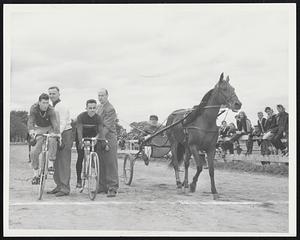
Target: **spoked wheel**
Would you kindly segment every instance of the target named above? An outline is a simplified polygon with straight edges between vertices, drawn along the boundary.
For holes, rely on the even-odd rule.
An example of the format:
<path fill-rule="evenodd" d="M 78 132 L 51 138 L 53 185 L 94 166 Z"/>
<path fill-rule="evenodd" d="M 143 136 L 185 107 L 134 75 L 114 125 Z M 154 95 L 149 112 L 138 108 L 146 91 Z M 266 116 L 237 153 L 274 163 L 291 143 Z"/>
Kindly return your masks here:
<path fill-rule="evenodd" d="M 44 190 L 47 176 L 48 164 L 48 156 L 47 152 L 42 154 L 44 155 L 43 156 L 41 166 L 40 181 L 38 195 L 38 200 L 41 200 L 42 198 L 42 197 Z"/>
<path fill-rule="evenodd" d="M 97 153 L 96 154 L 95 152 L 90 154 L 90 157 L 88 165 L 88 170 L 87 172 L 88 174 L 87 178 L 88 182 L 88 190 L 89 198 L 92 200 L 94 200 L 97 194 L 99 182 L 99 161 Z"/>
<path fill-rule="evenodd" d="M 130 185 L 132 181 L 133 177 L 134 160 L 132 155 L 128 154 L 126 154 L 124 158 L 123 171 L 124 181 L 126 185 Z"/>

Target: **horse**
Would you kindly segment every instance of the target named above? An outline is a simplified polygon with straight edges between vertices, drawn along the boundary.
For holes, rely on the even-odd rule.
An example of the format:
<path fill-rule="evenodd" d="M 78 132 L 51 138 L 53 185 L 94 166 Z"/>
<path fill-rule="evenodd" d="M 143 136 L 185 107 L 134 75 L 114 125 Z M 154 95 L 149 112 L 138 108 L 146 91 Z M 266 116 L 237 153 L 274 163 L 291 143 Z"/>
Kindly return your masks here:
<path fill-rule="evenodd" d="M 189 188 L 190 192 L 195 192 L 198 178 L 202 170 L 203 164 L 205 164 L 205 156 L 204 152 L 206 152 L 210 178 L 211 182 L 211 192 L 215 200 L 219 197 L 215 186 L 214 175 L 214 160 L 216 149 L 216 145 L 218 137 L 218 128 L 216 124 L 216 120 L 221 106 L 225 106 L 235 112 L 241 109 L 242 104 L 239 100 L 235 92 L 235 90 L 229 83 L 229 75 L 224 81 L 224 73 L 221 73 L 219 80 L 213 89 L 210 90 L 203 98 L 200 104 L 194 107 L 193 111 L 186 115 L 189 111 L 180 109 L 173 112 L 168 116 L 166 125 L 168 126 L 177 121 L 183 120 L 183 123 L 168 129 L 166 133 L 171 147 L 172 158 L 170 164 L 174 168 L 177 188 L 180 192 L 184 186 L 184 193 Z M 188 171 L 191 155 L 195 160 L 197 169 L 191 184 L 188 184 Z M 183 183 L 182 184 L 179 175 L 179 165 L 184 161 L 185 174 Z M 198 154 L 200 150 L 202 154 Z"/>

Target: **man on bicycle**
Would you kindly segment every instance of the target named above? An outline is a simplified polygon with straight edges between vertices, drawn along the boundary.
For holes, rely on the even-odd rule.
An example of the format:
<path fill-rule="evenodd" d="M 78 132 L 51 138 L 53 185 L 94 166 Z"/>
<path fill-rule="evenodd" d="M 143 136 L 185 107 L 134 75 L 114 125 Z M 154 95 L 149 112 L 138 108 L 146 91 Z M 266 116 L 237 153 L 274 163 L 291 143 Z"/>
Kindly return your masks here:
<path fill-rule="evenodd" d="M 86 111 L 78 115 L 76 122 L 76 145 L 78 156 L 76 164 L 77 179 L 77 183 L 76 188 L 82 188 L 81 171 L 82 173 L 82 164 L 84 156 L 84 152 L 82 139 L 86 137 L 90 138 L 95 137 L 100 140 L 102 140 L 100 146 L 105 147 L 107 143 L 104 136 L 103 129 L 103 120 L 96 112 L 97 101 L 92 99 L 86 101 Z M 98 143 L 96 147 L 99 147 Z"/>
<path fill-rule="evenodd" d="M 47 133 L 55 135 L 59 135 L 59 124 L 55 113 L 53 109 L 49 104 L 49 97 L 46 93 L 42 93 L 39 97 L 38 102 L 32 105 L 30 109 L 29 117 L 28 122 L 28 129 L 31 139 L 35 139 L 35 134 L 43 134 Z M 43 137 L 37 137 L 35 141 L 31 141 L 34 148 L 31 149 L 30 155 L 31 159 L 31 163 L 33 170 L 33 175 L 32 184 L 39 184 L 40 179 L 39 174 L 39 156 L 42 151 Z M 53 163 L 56 159 L 57 143 L 57 139 L 53 138 L 49 138 L 49 169 L 53 168 Z"/>

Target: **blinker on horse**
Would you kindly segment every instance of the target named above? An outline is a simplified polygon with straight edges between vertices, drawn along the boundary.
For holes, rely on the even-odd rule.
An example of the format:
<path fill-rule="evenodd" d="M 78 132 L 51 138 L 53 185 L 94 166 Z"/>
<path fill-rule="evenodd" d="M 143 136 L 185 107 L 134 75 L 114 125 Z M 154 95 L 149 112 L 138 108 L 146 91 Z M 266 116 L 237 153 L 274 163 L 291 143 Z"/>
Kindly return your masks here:
<path fill-rule="evenodd" d="M 179 124 L 167 130 L 167 135 L 171 146 L 172 160 L 171 164 L 173 165 L 175 173 L 177 188 L 185 190 L 189 188 L 191 192 L 195 192 L 198 179 L 203 167 L 203 163 L 205 163 L 204 155 L 199 153 L 199 151 L 206 152 L 210 178 L 211 182 L 211 191 L 215 199 L 218 197 L 214 179 L 214 161 L 216 149 L 216 144 L 218 137 L 218 128 L 216 124 L 217 116 L 221 106 L 223 105 L 235 112 L 239 110 L 242 104 L 239 100 L 235 92 L 235 90 L 229 83 L 229 75 L 224 81 L 224 73 L 222 73 L 218 82 L 203 98 L 201 102 L 188 117 L 183 124 Z M 177 110 L 170 114 L 167 121 L 167 126 L 184 118 L 186 111 L 182 110 Z M 188 171 L 191 155 L 195 159 L 197 170 L 190 185 L 188 182 Z M 185 174 L 183 183 L 182 184 L 179 175 L 179 166 L 184 160 Z"/>

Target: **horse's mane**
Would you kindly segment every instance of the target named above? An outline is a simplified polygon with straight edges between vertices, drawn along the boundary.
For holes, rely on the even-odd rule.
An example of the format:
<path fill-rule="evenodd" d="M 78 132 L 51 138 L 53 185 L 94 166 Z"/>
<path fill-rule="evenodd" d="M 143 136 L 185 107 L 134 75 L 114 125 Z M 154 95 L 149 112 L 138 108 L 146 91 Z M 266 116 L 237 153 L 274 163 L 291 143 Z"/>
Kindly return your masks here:
<path fill-rule="evenodd" d="M 185 125 L 190 123 L 196 119 L 196 117 L 200 116 L 203 112 L 205 106 L 207 106 L 208 101 L 210 98 L 214 89 L 211 89 L 205 94 L 200 103 L 200 104 L 193 107 L 193 111 L 189 114 L 187 118 L 186 118 L 184 123 Z"/>

